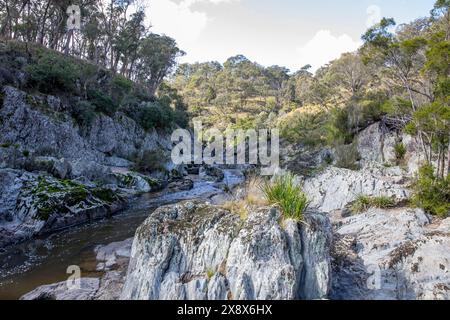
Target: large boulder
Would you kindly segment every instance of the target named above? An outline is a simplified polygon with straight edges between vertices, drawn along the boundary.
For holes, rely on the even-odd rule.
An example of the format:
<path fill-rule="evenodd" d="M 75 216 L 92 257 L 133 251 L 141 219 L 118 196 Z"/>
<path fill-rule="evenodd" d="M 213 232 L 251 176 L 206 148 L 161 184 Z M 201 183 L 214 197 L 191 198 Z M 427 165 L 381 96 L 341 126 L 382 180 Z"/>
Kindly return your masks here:
<path fill-rule="evenodd" d="M 224 174 L 223 170 L 215 166 L 205 165 L 204 165 L 200 167 L 199 171 L 199 175 L 201 179 L 217 182 L 222 182 L 224 178 Z"/>
<path fill-rule="evenodd" d="M 420 209 L 399 208 L 390 210 L 372 209 L 363 214 L 346 218 L 336 224 L 336 231 L 333 255 L 333 289 L 330 298 L 337 299 L 362 299 L 366 300 L 381 299 L 395 300 L 400 299 L 411 300 L 420 299 L 450 299 L 450 232 L 450 219 L 442 221 L 433 221 Z"/>
<path fill-rule="evenodd" d="M 359 195 L 374 196 L 385 196 L 395 198 L 396 201 L 400 202 L 409 198 L 410 192 L 407 188 L 406 181 L 402 174 L 401 169 L 397 168 L 398 172 L 387 168 L 384 172 L 376 168 L 371 169 L 367 168 L 359 171 L 354 171 L 340 168 L 330 167 L 315 177 L 305 179 L 303 186 L 304 190 L 311 202 L 311 206 L 316 208 L 321 211 L 326 212 L 342 209 L 348 204 L 354 201 Z"/>
<path fill-rule="evenodd" d="M 330 273 L 329 247 L 331 240 L 331 226 L 326 216 L 319 214 L 306 215 L 304 225 L 288 220 L 280 225 L 280 214 L 276 209 L 263 208 L 250 213 L 247 220 L 242 221 L 240 217 L 218 207 L 205 203 L 188 201 L 159 208 L 138 228 L 133 244 L 130 263 L 121 298 L 146 300 L 161 299 L 237 299 L 269 299 L 326 298 L 329 289 Z"/>
<path fill-rule="evenodd" d="M 75 286 L 71 283 L 69 284 L 65 281 L 53 284 L 41 286 L 25 295 L 21 297 L 21 300 L 93 300 L 96 294 L 99 289 L 100 283 L 99 279 L 95 278 L 81 278 L 80 281 L 79 286 Z"/>
<path fill-rule="evenodd" d="M 425 159 L 421 151 L 422 150 L 418 139 L 402 132 L 398 132 L 394 130 L 389 130 L 382 122 L 378 122 L 371 125 L 357 135 L 357 145 L 358 151 L 361 157 L 361 163 L 363 167 L 367 167 L 385 165 L 395 165 L 397 161 L 396 157 L 395 148 L 396 144 L 402 144 L 405 146 L 406 150 L 405 158 L 403 162 L 403 167 L 406 169 L 403 175 L 411 175 L 416 172 Z"/>
<path fill-rule="evenodd" d="M 13 220 L 13 213 L 20 190 L 23 184 L 23 180 L 21 178 L 21 172 L 16 170 L 6 169 L 0 169 L 0 224 Z"/>
<path fill-rule="evenodd" d="M 51 176 L 42 175 L 20 171 L 5 169 L 0 169 L 0 184 L 0 188 L 3 192 L 0 196 L 0 248 L 27 240 L 35 236 L 41 235 L 108 216 L 124 207 L 124 199 L 115 190 L 99 187 L 89 187 L 74 181 L 57 179 Z"/>

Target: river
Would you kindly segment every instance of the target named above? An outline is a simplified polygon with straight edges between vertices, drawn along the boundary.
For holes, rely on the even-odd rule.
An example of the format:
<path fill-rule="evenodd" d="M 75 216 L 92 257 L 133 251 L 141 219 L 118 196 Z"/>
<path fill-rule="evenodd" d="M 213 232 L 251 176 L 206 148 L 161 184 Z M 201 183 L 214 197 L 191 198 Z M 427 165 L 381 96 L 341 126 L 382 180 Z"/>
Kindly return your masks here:
<path fill-rule="evenodd" d="M 0 253 L 0 300 L 9 299 L 18 299 L 24 294 L 41 285 L 64 281 L 69 276 L 66 272 L 68 266 L 75 265 L 80 266 L 82 273 L 82 277 L 95 277 L 100 275 L 96 270 L 96 262 L 94 250 L 97 246 L 125 240 L 134 236 L 136 230 L 141 223 L 159 206 L 189 199 L 207 199 L 214 195 L 223 193 L 222 189 L 215 183 L 201 180 L 196 176 L 192 176 L 195 186 L 191 190 L 172 193 L 165 190 L 161 192 L 143 195 L 133 201 L 126 210 L 112 217 L 62 231 L 43 238 L 37 238 L 7 249 Z M 224 170 L 225 176 L 224 182 L 231 188 L 243 182 L 244 178 L 241 172 L 237 170 Z"/>

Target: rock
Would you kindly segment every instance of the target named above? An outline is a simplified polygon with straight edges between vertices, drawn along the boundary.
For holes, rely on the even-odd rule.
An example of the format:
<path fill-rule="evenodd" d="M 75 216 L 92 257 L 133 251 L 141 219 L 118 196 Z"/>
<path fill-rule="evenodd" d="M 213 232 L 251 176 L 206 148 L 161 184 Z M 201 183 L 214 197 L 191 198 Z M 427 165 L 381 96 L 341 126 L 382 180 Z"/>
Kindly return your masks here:
<path fill-rule="evenodd" d="M 63 158 L 59 160 L 53 157 L 37 157 L 33 159 L 33 165 L 32 163 L 33 170 L 41 171 L 45 171 L 51 174 L 57 178 L 63 179 L 70 178 L 72 171 L 72 166 L 68 161 Z"/>
<path fill-rule="evenodd" d="M 0 169 L 0 177 L 6 177 L 0 181 L 0 187 L 6 191 L 0 198 L 0 207 L 2 211 L 0 222 L 0 248 L 27 240 L 35 236 L 45 234 L 90 221 L 106 217 L 123 208 L 124 204 L 122 197 L 116 192 L 110 189 L 102 188 L 89 188 L 77 182 L 57 179 L 53 177 L 24 172 L 5 169 Z"/>
<path fill-rule="evenodd" d="M 336 224 L 336 240 L 333 252 L 333 286 L 331 298 L 336 299 L 362 299 L 366 300 L 379 299 L 397 300 L 422 299 L 450 299 L 450 253 L 448 249 L 450 245 L 450 230 L 447 225 L 448 221 L 440 223 L 447 230 L 441 231 L 440 227 L 433 227 L 428 216 L 418 209 L 399 208 L 390 210 L 374 209 L 370 210 L 366 213 L 344 219 Z"/>
<path fill-rule="evenodd" d="M 308 178 L 304 181 L 303 189 L 311 201 L 311 205 L 320 211 L 327 212 L 344 208 L 348 204 L 354 201 L 358 195 L 394 197 L 396 201 L 400 202 L 409 198 L 410 192 L 406 186 L 406 182 L 400 171 L 385 175 L 377 169 L 365 169 L 358 171 L 353 171 L 340 168 L 330 167 L 316 177 Z"/>
<path fill-rule="evenodd" d="M 299 225 L 293 221 L 286 221 L 284 229 L 278 223 L 280 215 L 276 209 L 262 208 L 251 213 L 246 221 L 241 221 L 237 215 L 206 203 L 188 201 L 173 205 L 160 207 L 138 228 L 133 243 L 130 264 L 121 298 L 146 300 L 165 299 L 268 299 L 326 298 L 329 288 L 329 244 L 331 237 L 329 220 L 324 215 L 310 214 L 306 219 L 307 223 Z"/>
<path fill-rule="evenodd" d="M 114 156 L 110 157 L 106 157 L 104 163 L 105 165 L 120 168 L 129 168 L 133 166 L 133 163 L 130 161 L 129 160 Z"/>
<path fill-rule="evenodd" d="M 122 290 L 126 274 L 126 265 L 117 270 L 109 271 L 102 276 L 100 280 L 100 286 L 98 290 L 95 295 L 94 300 L 117 300 L 120 298 L 120 294 Z"/>
<path fill-rule="evenodd" d="M 133 238 L 131 238 L 120 242 L 116 242 L 95 248 L 97 254 L 98 270 L 104 273 L 98 278 L 80 278 L 80 288 L 68 289 L 66 281 L 49 285 L 41 286 L 28 293 L 21 297 L 22 300 L 41 300 L 45 299 L 58 300 L 117 300 L 120 296 L 125 278 L 130 255 Z M 103 267 L 106 263 L 110 266 L 107 268 Z"/>
<path fill-rule="evenodd" d="M 214 166 L 204 165 L 199 169 L 199 175 L 201 179 L 217 182 L 221 182 L 224 178 L 224 171 L 219 168 Z"/>
<path fill-rule="evenodd" d="M 188 163 L 186 170 L 188 174 L 193 175 L 199 175 L 200 170 L 200 166 L 199 165 L 189 164 Z"/>
<path fill-rule="evenodd" d="M 108 176 L 109 178 L 108 182 L 113 184 L 117 184 L 119 187 L 134 190 L 139 193 L 144 193 L 161 190 L 163 187 L 163 182 L 160 180 L 143 175 L 135 172 L 119 173 L 116 172 Z"/>
<path fill-rule="evenodd" d="M 120 258 L 129 258 L 131 254 L 131 249 L 133 238 L 131 238 L 120 242 L 116 242 L 109 244 L 105 246 L 100 246 L 95 249 L 96 254 L 96 258 L 99 263 L 97 267 L 97 271 L 98 270 L 106 271 L 104 270 L 110 270 L 117 265 Z"/>
<path fill-rule="evenodd" d="M 168 184 L 167 188 L 172 192 L 187 191 L 193 189 L 194 185 L 194 182 L 190 179 L 180 179 L 173 181 Z"/>
<path fill-rule="evenodd" d="M 333 162 L 333 158 L 334 158 L 332 150 L 327 148 L 325 149 L 316 149 L 309 147 L 305 146 L 301 146 L 283 145 L 282 148 L 283 151 L 281 160 L 282 166 L 291 172 L 298 175 L 309 177 L 313 175 L 317 172 L 319 168 L 323 166 Z"/>
<path fill-rule="evenodd" d="M 304 275 L 302 279 L 304 285 L 301 288 L 300 297 L 304 299 L 323 299 L 328 298 L 328 294 L 331 286 L 331 261 L 329 252 L 332 242 L 332 227 L 330 221 L 326 215 L 316 213 L 304 215 L 304 222 L 307 227 L 302 228 L 301 239 L 305 269 Z"/>
<path fill-rule="evenodd" d="M 82 159 L 79 159 L 71 161 L 72 169 L 72 173 L 73 177 L 84 177 L 92 181 L 98 180 L 102 180 L 104 182 L 107 176 L 112 173 L 111 168 L 100 164 L 96 162 Z"/>
<path fill-rule="evenodd" d="M 2 121 L 0 128 L 0 144 L 12 142 L 19 145 L 21 151 L 25 150 L 34 155 L 39 156 L 52 157 L 58 159 L 64 158 L 74 166 L 74 173 L 76 177 L 82 175 L 95 180 L 102 174 L 104 170 L 99 170 L 101 166 L 111 166 L 128 167 L 131 162 L 125 159 L 132 159 L 148 151 L 161 150 L 170 150 L 172 144 L 167 133 L 160 134 L 155 130 L 147 132 L 134 121 L 119 112 L 113 117 L 109 117 L 103 114 L 98 114 L 89 128 L 80 128 L 70 116 L 59 97 L 39 95 L 30 95 L 13 87 L 4 85 L 2 95 L 4 103 L 0 111 L 0 117 Z M 16 167 L 9 163 L 8 167 Z M 1 166 L 4 159 L 0 159 Z"/>
<path fill-rule="evenodd" d="M 21 179 L 21 172 L 15 170 L 7 169 L 0 169 L 0 226 L 2 222 L 9 222 L 13 220 L 13 213 L 16 203 L 18 197 L 23 183 Z"/>
<path fill-rule="evenodd" d="M 417 139 L 404 133 L 399 133 L 394 130 L 390 130 L 384 126 L 380 121 L 371 125 L 357 135 L 357 145 L 358 151 L 361 156 L 361 163 L 363 167 L 368 167 L 379 166 L 384 164 L 395 165 L 396 160 L 395 149 L 396 144 L 401 143 L 406 147 L 406 152 L 403 166 L 407 169 L 403 174 L 411 176 L 417 171 L 424 159 L 424 158 L 421 154 L 421 148 Z"/>
<path fill-rule="evenodd" d="M 41 286 L 30 292 L 21 297 L 20 300 L 93 300 L 99 288 L 100 283 L 99 279 L 95 278 L 80 278 L 80 288 L 72 287 L 72 282 L 69 287 L 66 281 L 54 284 Z"/>

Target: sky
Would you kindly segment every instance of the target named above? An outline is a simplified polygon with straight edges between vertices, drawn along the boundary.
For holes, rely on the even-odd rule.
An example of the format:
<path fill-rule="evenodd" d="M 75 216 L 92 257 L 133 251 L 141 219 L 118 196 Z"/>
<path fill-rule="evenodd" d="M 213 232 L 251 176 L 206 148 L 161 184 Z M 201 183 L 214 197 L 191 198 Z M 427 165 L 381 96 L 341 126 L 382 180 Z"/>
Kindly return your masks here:
<path fill-rule="evenodd" d="M 384 17 L 393 17 L 399 23 L 404 23 L 429 14 L 435 0 L 152 0 L 146 2 L 146 13 L 153 32 L 164 34 L 175 38 L 180 48 L 187 53 L 178 62 L 194 62 L 217 61 L 223 63 L 229 57 L 240 54 L 265 66 L 276 65 L 288 67 L 291 71 L 295 71 L 307 64 L 313 65 L 313 71 L 325 64 L 339 57 L 342 53 L 356 50 L 361 44 L 360 38 L 366 29 Z"/>

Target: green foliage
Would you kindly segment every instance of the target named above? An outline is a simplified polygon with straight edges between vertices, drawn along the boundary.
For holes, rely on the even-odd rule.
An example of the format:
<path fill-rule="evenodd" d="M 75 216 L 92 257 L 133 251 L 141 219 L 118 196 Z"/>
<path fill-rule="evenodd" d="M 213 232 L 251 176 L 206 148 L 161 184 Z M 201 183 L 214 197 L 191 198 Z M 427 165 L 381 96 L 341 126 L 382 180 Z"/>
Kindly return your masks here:
<path fill-rule="evenodd" d="M 357 145 L 354 141 L 353 143 L 345 145 L 346 144 L 337 144 L 334 149 L 335 149 L 335 153 L 336 165 L 338 167 L 347 169 L 352 170 L 359 170 L 360 168 L 358 162 L 360 161 L 361 157 L 358 151 Z"/>
<path fill-rule="evenodd" d="M 295 177 L 291 174 L 287 174 L 287 175 L 276 177 L 273 182 L 267 182 L 263 184 L 261 188 L 264 195 L 269 203 L 280 207 L 285 218 L 293 219 L 301 222 L 303 213 L 305 212 L 309 205 L 306 195 L 302 192 L 301 188 L 295 183 Z"/>
<path fill-rule="evenodd" d="M 373 197 L 364 195 L 358 195 L 355 201 L 351 204 L 351 208 L 350 208 L 353 213 L 361 213 L 366 211 L 371 208 L 378 208 L 385 209 L 394 207 L 396 204 L 394 199 L 390 197 L 382 196 Z"/>
<path fill-rule="evenodd" d="M 300 143 L 309 146 L 317 146 L 321 145 L 325 142 L 326 134 L 327 134 L 325 125 L 326 121 L 326 114 L 321 112 L 317 113 L 299 112 L 294 112 L 293 114 L 288 116 L 281 120 L 279 125 L 281 136 L 291 143 Z"/>
<path fill-rule="evenodd" d="M 166 106 L 162 105 L 157 102 L 151 102 L 141 105 L 136 111 L 136 115 L 131 115 L 145 130 L 149 130 L 155 128 L 166 128 L 172 122 L 173 118 L 173 113 L 172 109 Z"/>
<path fill-rule="evenodd" d="M 75 85 L 80 76 L 80 71 L 78 67 L 74 62 L 58 53 L 49 51 L 42 51 L 42 54 L 37 59 L 36 63 L 27 66 L 26 70 L 29 74 L 29 86 L 37 88 L 40 91 L 46 93 L 53 93 L 56 91 L 68 91 L 72 92 L 76 89 Z"/>
<path fill-rule="evenodd" d="M 88 97 L 89 102 L 95 107 L 96 111 L 101 112 L 107 115 L 112 116 L 117 110 L 119 106 L 118 105 L 108 94 L 103 91 L 96 89 L 88 89 L 87 95 Z"/>
<path fill-rule="evenodd" d="M 397 164 L 401 164 L 403 161 L 405 157 L 407 150 L 405 145 L 401 142 L 396 144 L 395 143 L 394 150 Z"/>
<path fill-rule="evenodd" d="M 100 200 L 101 200 L 106 203 L 112 203 L 115 201 L 119 200 L 119 198 L 117 194 L 112 190 L 107 188 L 96 188 L 92 190 L 92 195 Z"/>
<path fill-rule="evenodd" d="M 330 145 L 337 142 L 342 142 L 345 144 L 349 144 L 353 141 L 355 134 L 374 122 L 379 121 L 384 113 L 384 111 L 382 107 L 386 100 L 386 95 L 381 92 L 371 92 L 361 96 L 353 96 L 343 108 L 334 108 L 329 119 L 327 124 L 328 134 L 327 140 Z"/>
<path fill-rule="evenodd" d="M 168 157 L 166 153 L 162 150 L 155 150 L 153 151 L 145 150 L 141 156 L 138 156 L 133 159 L 135 164 L 133 169 L 139 172 L 146 173 L 151 173 L 157 171 L 165 171 L 164 164 L 168 161 Z"/>
<path fill-rule="evenodd" d="M 430 165 L 425 165 L 419 169 L 419 172 L 413 184 L 413 195 L 411 199 L 411 203 L 416 206 L 422 208 L 429 213 L 442 217 L 447 217 L 450 212 L 450 174 L 445 178 L 441 179 L 436 176 L 434 172 L 434 168 Z"/>
<path fill-rule="evenodd" d="M 80 126 L 88 127 L 96 117 L 96 111 L 95 113 L 96 108 L 93 104 L 88 101 L 83 100 L 76 104 L 71 111 L 72 116 L 77 122 Z"/>
<path fill-rule="evenodd" d="M 114 99 L 119 103 L 128 95 L 132 93 L 135 87 L 135 84 L 130 80 L 121 75 L 117 75 L 113 77 L 110 86 L 111 87 L 110 91 Z"/>

